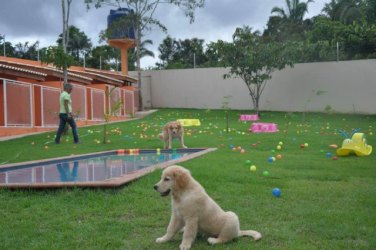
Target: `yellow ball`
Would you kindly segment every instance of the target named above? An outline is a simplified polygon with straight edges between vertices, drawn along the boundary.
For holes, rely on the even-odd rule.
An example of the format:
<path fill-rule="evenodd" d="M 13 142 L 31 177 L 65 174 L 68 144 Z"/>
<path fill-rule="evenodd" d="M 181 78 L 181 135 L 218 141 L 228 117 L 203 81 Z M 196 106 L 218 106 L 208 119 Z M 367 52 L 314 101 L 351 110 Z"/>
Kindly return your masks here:
<path fill-rule="evenodd" d="M 250 167 L 250 171 L 255 172 L 257 169 L 255 165 L 253 165 Z"/>
<path fill-rule="evenodd" d="M 308 143 L 304 143 L 304 146 L 307 147 L 310 145 Z"/>
<path fill-rule="evenodd" d="M 281 145 L 278 145 L 277 148 L 279 150 L 283 149 L 282 148 Z"/>

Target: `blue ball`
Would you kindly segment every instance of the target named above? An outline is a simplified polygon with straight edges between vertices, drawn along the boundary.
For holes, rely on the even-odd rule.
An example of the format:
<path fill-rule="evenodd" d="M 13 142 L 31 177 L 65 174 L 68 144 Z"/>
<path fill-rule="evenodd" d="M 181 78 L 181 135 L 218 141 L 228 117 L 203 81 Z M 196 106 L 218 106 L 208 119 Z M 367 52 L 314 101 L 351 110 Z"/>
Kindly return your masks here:
<path fill-rule="evenodd" d="M 332 155 L 329 151 L 328 153 L 327 151 L 326 156 L 330 158 L 331 156 L 332 158 Z"/>
<path fill-rule="evenodd" d="M 270 163 L 274 162 L 273 161 L 273 157 L 268 157 L 268 160 L 266 160 Z"/>
<path fill-rule="evenodd" d="M 276 197 L 280 197 L 281 195 L 281 190 L 279 188 L 275 188 L 272 190 L 272 194 Z"/>

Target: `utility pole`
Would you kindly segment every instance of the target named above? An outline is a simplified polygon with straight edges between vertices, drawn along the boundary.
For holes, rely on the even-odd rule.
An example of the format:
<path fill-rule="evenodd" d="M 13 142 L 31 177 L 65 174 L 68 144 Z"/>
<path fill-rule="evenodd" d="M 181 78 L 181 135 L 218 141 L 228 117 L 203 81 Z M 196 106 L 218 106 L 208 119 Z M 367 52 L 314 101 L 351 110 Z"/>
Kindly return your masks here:
<path fill-rule="evenodd" d="M 193 57 L 193 65 L 195 69 L 196 67 L 196 55 L 194 52 Z"/>
<path fill-rule="evenodd" d="M 337 40 L 336 47 L 337 61 L 338 63 L 339 61 L 339 43 Z"/>

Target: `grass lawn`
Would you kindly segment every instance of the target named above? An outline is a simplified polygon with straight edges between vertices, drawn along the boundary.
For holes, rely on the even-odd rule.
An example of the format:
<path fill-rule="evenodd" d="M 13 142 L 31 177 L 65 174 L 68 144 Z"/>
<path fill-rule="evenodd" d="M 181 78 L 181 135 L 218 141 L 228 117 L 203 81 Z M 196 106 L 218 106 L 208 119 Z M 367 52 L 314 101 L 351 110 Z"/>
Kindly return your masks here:
<path fill-rule="evenodd" d="M 142 119 L 109 125 L 109 144 L 99 144 L 95 141 L 102 139 L 103 126 L 79 128 L 80 137 L 84 144 L 73 145 L 71 135 L 58 146 L 51 143 L 55 133 L 53 132 L 0 142 L 0 160 L 1 164 L 123 148 L 159 148 L 163 145 L 156 137 L 165 122 L 181 118 L 197 118 L 201 120 L 201 127 L 187 127 L 185 140 L 188 147 L 217 147 L 218 150 L 201 157 L 182 163 L 206 189 L 209 195 L 217 201 L 223 209 L 236 212 L 241 220 L 241 229 L 253 229 L 262 233 L 263 239 L 256 243 L 250 238 L 241 238 L 225 245 L 209 246 L 204 237 L 198 236 L 192 249 L 376 249 L 376 152 L 366 157 L 348 156 L 333 160 L 325 155 L 336 151 L 327 145 L 334 144 L 341 146 L 343 139 L 339 131 L 344 130 L 351 133 L 354 128 L 359 128 L 365 133 L 369 145 L 376 146 L 376 116 L 370 116 L 308 113 L 303 123 L 303 114 L 297 113 L 263 112 L 262 122 L 276 122 L 281 132 L 266 134 L 254 134 L 247 132 L 251 122 L 239 122 L 238 118 L 244 111 L 230 111 L 230 132 L 225 132 L 226 123 L 224 111 L 164 109 Z M 126 186 L 116 189 L 67 189 L 36 191 L 32 190 L 0 190 L 0 249 L 178 249 L 182 235 L 177 235 L 170 243 L 156 244 L 154 240 L 164 234 L 170 217 L 170 198 L 162 198 L 153 190 L 153 186 L 159 179 L 161 171 L 156 171 Z M 272 189 L 276 187 L 280 188 L 282 194 L 280 198 L 273 197 Z M 246 150 L 244 154 L 230 149 L 230 145 L 240 146 Z M 282 158 L 270 163 L 267 158 L 281 153 Z M 249 165 L 256 165 L 257 171 L 251 173 Z M 283 142 L 282 150 L 275 149 L 279 142 Z M 308 143 L 308 148 L 300 148 L 301 143 Z M 262 173 L 266 170 L 271 174 L 266 177 Z M 244 164 L 249 159 L 252 164 Z"/>

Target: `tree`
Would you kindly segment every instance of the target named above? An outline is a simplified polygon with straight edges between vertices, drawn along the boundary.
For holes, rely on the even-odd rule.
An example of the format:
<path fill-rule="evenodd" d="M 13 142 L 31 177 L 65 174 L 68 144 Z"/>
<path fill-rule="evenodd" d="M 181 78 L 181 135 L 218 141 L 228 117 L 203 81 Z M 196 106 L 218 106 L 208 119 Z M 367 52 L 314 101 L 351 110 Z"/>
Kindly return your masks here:
<path fill-rule="evenodd" d="M 178 41 L 168 36 L 162 41 L 162 43 L 158 48 L 160 54 L 159 58 L 161 59 L 162 63 L 157 64 L 159 68 L 169 69 L 174 68 L 190 68 L 199 67 L 205 64 L 208 60 L 204 51 L 204 40 L 196 38 L 191 39 L 179 40 Z"/>
<path fill-rule="evenodd" d="M 37 53 L 38 53 L 39 42 L 38 41 L 31 45 L 29 45 L 29 42 L 15 44 L 15 57 L 25 59 L 36 60 L 38 57 Z"/>
<path fill-rule="evenodd" d="M 142 41 L 140 45 L 140 54 L 139 52 L 140 58 L 142 58 L 148 56 L 155 58 L 154 57 L 154 53 L 146 48 L 147 45 L 152 45 L 153 43 L 153 41 L 149 39 Z M 130 53 L 128 53 L 128 69 L 131 70 L 135 70 L 137 66 L 137 48 L 132 48 L 131 50 L 130 48 Z"/>
<path fill-rule="evenodd" d="M 5 39 L 5 35 L 1 35 L 0 33 L 0 54 L 1 56 L 5 56 L 14 57 L 15 55 L 15 50 L 11 43 L 6 41 Z"/>
<path fill-rule="evenodd" d="M 331 0 L 331 2 L 325 4 L 325 5 L 322 11 L 333 21 L 340 21 L 346 24 L 350 24 L 357 20 L 359 20 L 362 16 L 360 7 L 363 1 L 364 0 Z"/>
<path fill-rule="evenodd" d="M 62 40 L 62 46 L 50 46 L 45 50 L 46 54 L 42 58 L 42 60 L 49 63 L 53 63 L 56 67 L 63 70 L 63 74 L 64 84 L 68 84 L 68 68 L 74 61 L 73 57 L 70 56 L 67 52 L 67 48 L 69 41 L 69 28 L 68 30 L 69 25 L 70 7 L 73 0 L 61 0 L 62 10 L 63 27 Z"/>
<path fill-rule="evenodd" d="M 314 1 L 312 0 L 307 0 L 307 2 L 301 2 L 298 0 L 286 0 L 287 14 L 284 9 L 280 7 L 274 7 L 271 12 L 276 14 L 281 17 L 285 20 L 287 20 L 294 24 L 302 24 L 303 22 L 304 15 L 308 12 L 308 4 Z"/>
<path fill-rule="evenodd" d="M 265 42 L 265 38 L 261 37 L 258 31 L 252 33 L 252 28 L 245 26 L 242 28 L 237 28 L 233 36 L 233 43 L 224 42 L 220 42 L 220 53 L 225 63 L 225 67 L 229 67 L 230 72 L 224 75 L 224 78 L 239 77 L 244 81 L 249 91 L 256 113 L 259 113 L 259 101 L 266 84 L 267 80 L 271 79 L 272 71 L 284 69 L 287 65 L 292 67 L 294 60 L 291 53 L 293 50 L 290 48 L 288 43 Z"/>
<path fill-rule="evenodd" d="M 161 59 L 161 63 L 157 63 L 157 67 L 163 69 L 167 68 L 168 64 L 173 61 L 174 56 L 177 52 L 177 50 L 176 45 L 177 41 L 169 36 L 167 36 L 162 42 L 159 46 L 158 49 L 160 53 L 159 58 Z"/>
<path fill-rule="evenodd" d="M 120 7 L 121 3 L 125 4 L 127 8 L 133 10 L 133 14 L 128 16 L 128 21 L 134 23 L 136 42 L 136 48 L 141 48 L 142 38 L 142 34 L 149 30 L 153 25 L 165 30 L 167 29 L 156 19 L 154 17 L 155 10 L 162 4 L 174 5 L 184 10 L 185 15 L 189 17 L 191 22 L 195 21 L 194 20 L 194 12 L 196 8 L 203 7 L 205 0 L 165 0 L 167 1 L 159 0 L 84 0 L 88 7 L 93 4 L 98 8 L 104 5 L 108 5 L 118 7 Z M 141 55 L 141 49 L 136 49 L 136 59 L 138 75 L 138 86 L 140 90 L 139 102 L 139 106 L 141 110 L 143 109 L 142 96 L 141 67 L 140 63 Z M 128 25 L 123 28 L 128 28 Z"/>
<path fill-rule="evenodd" d="M 80 31 L 77 27 L 73 26 L 69 26 L 69 40 L 67 44 L 67 53 L 70 54 L 78 63 L 80 60 L 80 55 L 84 56 L 88 54 L 91 49 L 92 45 L 91 41 L 90 40 L 86 35 L 84 32 Z M 63 34 L 60 34 L 58 39 L 57 42 L 59 46 L 62 46 L 63 40 Z"/>
<path fill-rule="evenodd" d="M 100 46 L 94 47 L 90 52 L 88 57 L 86 61 L 86 65 L 89 67 L 100 69 L 109 70 L 117 70 L 117 66 L 120 55 L 119 50 L 116 49 L 107 45 L 102 45 Z"/>
<path fill-rule="evenodd" d="M 269 36 L 277 41 L 296 40 L 300 40 L 304 39 L 305 31 L 309 29 L 311 25 L 311 21 L 308 19 L 304 20 L 304 16 L 308 11 L 308 4 L 314 1 L 313 0 L 309 0 L 306 2 L 301 2 L 298 0 L 286 0 L 286 10 L 281 7 L 276 7 L 272 8 L 271 13 L 277 14 L 275 16 L 271 16 L 268 21 L 267 28 L 264 32 L 264 36 Z"/>
<path fill-rule="evenodd" d="M 70 7 L 73 0 L 61 0 L 62 8 L 63 25 L 62 42 L 63 53 L 61 53 L 61 49 L 56 50 L 58 51 L 57 58 L 59 60 L 54 62 L 62 62 L 62 65 L 56 65 L 63 68 L 64 81 L 64 85 L 68 83 L 68 70 L 69 64 L 72 60 L 70 58 L 67 54 L 67 48 L 69 41 L 69 25 Z"/>
<path fill-rule="evenodd" d="M 365 0 L 364 3 L 363 7 L 362 7 L 364 15 L 366 16 L 366 19 L 368 23 L 372 23 L 375 24 L 376 22 L 376 0 Z"/>

